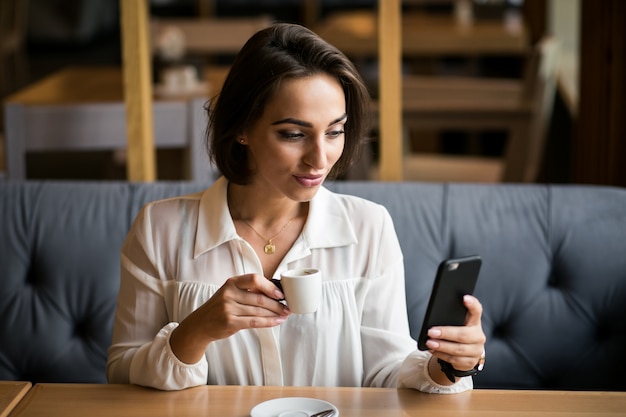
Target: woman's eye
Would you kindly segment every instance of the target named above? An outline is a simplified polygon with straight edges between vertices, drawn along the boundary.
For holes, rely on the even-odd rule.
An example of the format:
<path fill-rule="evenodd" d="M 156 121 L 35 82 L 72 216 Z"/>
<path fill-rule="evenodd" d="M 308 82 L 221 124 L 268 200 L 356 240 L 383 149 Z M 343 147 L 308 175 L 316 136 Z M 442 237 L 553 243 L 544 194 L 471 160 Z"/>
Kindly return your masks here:
<path fill-rule="evenodd" d="M 327 135 L 334 138 L 334 137 L 338 137 L 344 134 L 344 130 L 335 130 L 328 132 Z"/>
<path fill-rule="evenodd" d="M 304 135 L 302 132 L 284 131 L 280 131 L 279 134 L 283 139 L 293 140 L 298 139 L 304 137 Z"/>

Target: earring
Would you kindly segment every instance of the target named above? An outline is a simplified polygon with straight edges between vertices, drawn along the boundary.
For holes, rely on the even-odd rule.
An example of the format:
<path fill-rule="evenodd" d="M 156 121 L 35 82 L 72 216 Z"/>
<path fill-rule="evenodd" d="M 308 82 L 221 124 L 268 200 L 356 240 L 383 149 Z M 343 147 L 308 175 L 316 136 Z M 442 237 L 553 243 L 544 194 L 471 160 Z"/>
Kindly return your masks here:
<path fill-rule="evenodd" d="M 239 141 L 241 144 L 245 144 L 245 140 L 242 138 L 240 138 Z"/>

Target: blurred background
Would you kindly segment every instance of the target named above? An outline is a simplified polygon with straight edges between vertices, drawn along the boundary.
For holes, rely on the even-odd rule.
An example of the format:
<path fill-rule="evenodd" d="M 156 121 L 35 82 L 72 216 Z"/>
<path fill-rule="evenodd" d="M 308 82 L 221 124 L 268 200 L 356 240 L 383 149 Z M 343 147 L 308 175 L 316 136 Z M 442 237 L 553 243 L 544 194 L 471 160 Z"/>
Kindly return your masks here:
<path fill-rule="evenodd" d="M 624 133 L 623 122 L 616 121 L 624 106 L 624 83 L 614 84 L 624 60 L 623 29 L 618 29 L 611 11 L 618 15 L 625 2 L 608 0 L 599 3 L 583 0 L 415 0 L 402 2 L 402 58 L 404 121 L 403 144 L 406 157 L 405 179 L 425 181 L 534 182 L 574 183 L 582 182 L 626 185 L 625 174 L 614 165 L 616 155 L 626 156 L 623 141 L 616 140 Z M 126 173 L 125 149 L 56 149 L 39 146 L 8 152 L 8 140 L 27 143 L 25 128 L 9 117 L 28 119 L 26 111 L 36 104 L 36 96 L 50 93 L 54 76 L 70 68 L 120 68 L 122 64 L 122 43 L 119 2 L 112 0 L 0 0 L 0 35 L 2 43 L 1 95 L 4 107 L 0 125 L 0 170 L 7 179 L 7 157 L 24 155 L 23 178 L 88 179 L 125 179 Z M 156 100 L 172 100 L 194 95 L 207 85 L 215 92 L 243 37 L 271 21 L 286 21 L 304 24 L 344 51 L 354 61 L 369 86 L 375 104 L 379 93 L 379 70 L 376 37 L 376 19 L 379 3 L 374 0 L 148 0 L 153 57 L 151 66 Z M 184 147 L 166 146 L 157 150 L 157 179 L 180 179 L 190 176 L 182 165 L 188 162 Z M 381 143 L 374 120 L 370 147 L 362 162 L 346 178 L 376 179 Z M 545 51 L 537 52 L 542 40 L 549 38 L 558 40 L 558 59 L 552 69 L 554 77 L 538 88 L 537 78 L 543 77 L 537 66 L 546 61 Z M 181 94 L 171 89 L 172 69 L 184 66 L 195 70 Z M 586 57 L 598 56 L 615 46 L 611 69 L 595 62 L 595 74 L 581 67 Z M 507 176 L 514 152 L 533 154 L 535 159 L 523 162 L 524 176 Z M 499 123 L 503 108 L 525 122 Z M 72 97 L 88 89 L 85 82 L 66 85 Z M 218 24 L 211 34 L 203 35 L 193 22 Z M 527 139 L 512 147 L 514 135 L 532 136 L 533 148 L 525 149 Z M 597 126 L 612 126 L 602 138 L 590 137 L 589 132 L 599 132 Z M 608 102 L 605 112 L 614 117 L 609 120 L 592 111 Z M 603 32 L 601 43 L 589 38 L 592 27 Z M 45 142 L 54 142 L 54 128 L 49 128 Z M 471 115 L 459 115 L 464 106 L 471 106 Z M 7 113 L 7 103 L 14 105 L 16 113 Z M 618 93 L 605 91 L 610 81 Z M 585 107 L 593 117 L 583 121 Z M 541 101 L 533 96 L 547 97 L 552 90 L 553 97 Z M 219 25 L 232 23 L 233 31 Z M 599 80 L 604 73 L 613 77 Z M 436 125 L 428 121 L 442 120 Z"/>

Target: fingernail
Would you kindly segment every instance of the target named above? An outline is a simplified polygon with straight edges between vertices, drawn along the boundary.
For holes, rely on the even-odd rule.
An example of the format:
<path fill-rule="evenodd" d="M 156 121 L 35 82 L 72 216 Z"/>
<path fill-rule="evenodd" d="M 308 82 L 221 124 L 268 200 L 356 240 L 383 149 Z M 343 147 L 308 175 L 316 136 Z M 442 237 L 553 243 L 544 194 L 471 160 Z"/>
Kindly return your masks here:
<path fill-rule="evenodd" d="M 468 295 L 464 295 L 463 299 L 465 303 L 473 303 L 474 300 L 472 296 Z"/>
<path fill-rule="evenodd" d="M 432 340 L 428 340 L 426 343 L 427 347 L 428 347 L 432 349 L 437 349 L 439 347 L 439 343 Z"/>
<path fill-rule="evenodd" d="M 274 297 L 278 300 L 283 300 L 285 297 L 283 293 L 279 290 L 275 290 L 274 295 Z"/>
<path fill-rule="evenodd" d="M 442 333 L 441 330 L 437 329 L 429 329 L 428 332 L 428 336 L 431 337 L 436 338 L 440 337 Z"/>
<path fill-rule="evenodd" d="M 285 320 L 286 322 L 287 317 L 280 316 L 282 317 L 278 317 L 275 319 L 275 323 L 278 324 L 280 324 L 284 322 Z"/>

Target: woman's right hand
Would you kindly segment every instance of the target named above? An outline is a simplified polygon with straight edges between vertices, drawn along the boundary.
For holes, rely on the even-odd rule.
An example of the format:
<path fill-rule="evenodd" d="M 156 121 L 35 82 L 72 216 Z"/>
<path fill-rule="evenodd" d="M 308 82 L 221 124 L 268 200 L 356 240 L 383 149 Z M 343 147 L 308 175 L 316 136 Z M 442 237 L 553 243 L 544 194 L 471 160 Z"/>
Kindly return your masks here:
<path fill-rule="evenodd" d="M 173 352 L 180 361 L 190 364 L 198 362 L 204 355 L 207 345 L 213 341 L 226 338 L 243 329 L 273 327 L 285 321 L 290 312 L 288 307 L 278 301 L 284 297 L 283 293 L 269 280 L 258 274 L 247 274 L 229 278 L 210 299 L 184 319 L 173 332 L 170 339 L 170 345 Z"/>

